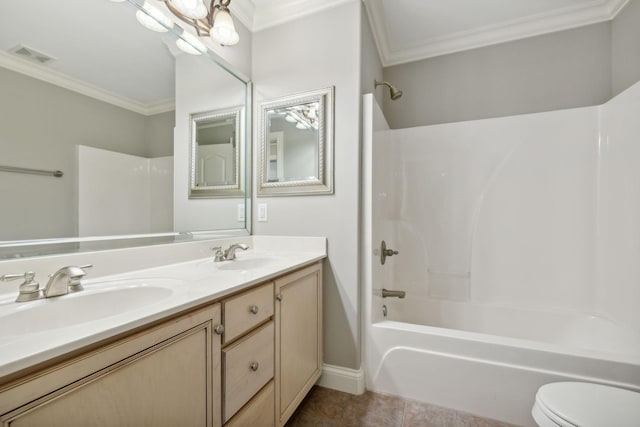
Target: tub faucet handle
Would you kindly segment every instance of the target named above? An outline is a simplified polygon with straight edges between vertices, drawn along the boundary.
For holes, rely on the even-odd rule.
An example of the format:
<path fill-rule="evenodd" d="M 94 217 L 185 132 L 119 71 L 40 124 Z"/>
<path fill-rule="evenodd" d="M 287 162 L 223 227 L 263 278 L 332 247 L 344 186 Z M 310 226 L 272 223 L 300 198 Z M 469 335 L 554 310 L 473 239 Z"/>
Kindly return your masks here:
<path fill-rule="evenodd" d="M 394 255 L 398 255 L 400 253 L 396 250 L 390 249 L 387 248 L 386 243 L 384 240 L 381 243 L 380 256 L 382 266 L 383 265 L 384 265 L 386 261 L 386 257 L 390 257 Z"/>

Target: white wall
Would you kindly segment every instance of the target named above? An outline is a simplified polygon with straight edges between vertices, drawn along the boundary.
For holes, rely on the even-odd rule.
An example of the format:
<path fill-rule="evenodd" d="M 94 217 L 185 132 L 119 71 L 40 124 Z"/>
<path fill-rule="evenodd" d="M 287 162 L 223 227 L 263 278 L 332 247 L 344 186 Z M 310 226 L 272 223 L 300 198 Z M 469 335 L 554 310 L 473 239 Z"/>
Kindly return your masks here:
<path fill-rule="evenodd" d="M 167 156 L 149 159 L 150 189 L 150 233 L 156 233 L 173 231 L 173 185 L 174 173 L 173 156 Z"/>
<path fill-rule="evenodd" d="M 607 315 L 626 324 L 640 333 L 640 169 L 640 81 L 600 108 L 601 132 L 601 140 L 600 185 L 599 190 L 600 200 L 598 213 L 599 261 L 598 285 L 596 294 L 597 308 Z"/>
<path fill-rule="evenodd" d="M 360 367 L 359 341 L 359 289 L 358 258 L 359 236 L 360 110 L 360 2 L 354 1 L 325 11 L 255 33 L 253 37 L 253 79 L 256 105 L 262 101 L 301 92 L 335 86 L 335 195 L 258 198 L 256 203 L 268 203 L 268 222 L 254 222 L 254 234 L 327 236 L 328 240 L 328 260 L 325 264 L 324 281 L 324 362 L 331 364 L 356 369 Z"/>
<path fill-rule="evenodd" d="M 637 332 L 639 328 L 640 274 L 640 149 L 637 143 L 640 136 L 640 82 L 601 106 L 388 131 L 373 132 L 373 157 L 363 159 L 372 163 L 373 251 L 382 237 L 400 253 L 381 268 L 373 256 L 374 300 L 380 287 L 377 280 L 392 288 L 406 290 L 408 298 L 431 298 L 592 313 L 605 316 Z M 419 313 L 406 313 L 408 318 L 420 318 Z M 381 119 L 374 119 L 374 125 L 385 122 Z M 373 304 L 374 318 L 379 307 Z"/>
<path fill-rule="evenodd" d="M 398 193 L 395 216 L 397 248 L 402 254 L 392 261 L 394 285 L 414 296 L 589 310 L 593 308 L 595 193 L 597 143 L 597 111 L 596 107 L 396 130 L 393 134 L 395 149 L 400 154 L 394 191 Z"/>
<path fill-rule="evenodd" d="M 174 137 L 174 231 L 194 231 L 211 230 L 214 223 L 216 229 L 229 229 L 244 228 L 244 221 L 237 221 L 237 205 L 244 203 L 244 198 L 194 199 L 188 199 L 190 154 L 190 114 L 239 106 L 245 103 L 245 85 L 207 58 L 179 53 L 176 58 L 176 123 Z M 244 164 L 239 175 L 244 178 Z"/>
<path fill-rule="evenodd" d="M 78 237 L 132 234 L 141 234 L 155 232 L 171 232 L 173 224 L 172 217 L 172 205 L 173 157 L 168 157 L 152 159 L 84 146 L 78 146 Z"/>
<path fill-rule="evenodd" d="M 362 223 L 361 281 L 366 291 L 362 298 L 362 321 L 366 324 L 383 320 L 382 306 L 384 302 L 382 298 L 382 288 L 397 289 L 393 279 L 393 261 L 382 265 L 380 261 L 380 247 L 383 239 L 391 249 L 397 246 L 394 229 L 396 195 L 395 186 L 396 165 L 398 156 L 393 135 L 379 105 L 371 92 L 363 96 L 363 125 L 362 204 L 363 208 Z M 371 283 L 372 293 L 367 292 Z M 363 336 L 363 341 L 367 341 L 367 336 Z"/>

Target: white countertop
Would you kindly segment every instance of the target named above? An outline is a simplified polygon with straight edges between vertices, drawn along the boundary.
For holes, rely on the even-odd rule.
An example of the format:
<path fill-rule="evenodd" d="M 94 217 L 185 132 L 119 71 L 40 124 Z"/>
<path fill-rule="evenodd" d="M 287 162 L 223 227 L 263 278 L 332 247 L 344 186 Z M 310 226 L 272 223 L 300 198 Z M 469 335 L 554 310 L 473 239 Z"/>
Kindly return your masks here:
<path fill-rule="evenodd" d="M 13 302 L 18 292 L 0 294 L 0 324 L 3 317 L 13 315 L 18 312 L 37 315 L 39 307 L 56 304 L 65 299 L 87 297 L 98 298 L 110 289 L 119 289 L 130 281 L 141 283 L 161 283 L 168 289 L 167 296 L 155 302 L 131 307 L 135 302 L 129 302 L 128 307 L 110 298 L 104 299 L 114 307 L 100 306 L 100 310 L 107 313 L 96 320 L 82 321 L 69 326 L 75 313 L 69 312 L 63 326 L 49 325 L 46 319 L 39 318 L 36 323 L 45 325 L 44 330 L 35 329 L 13 334 L 9 328 L 0 329 L 0 383 L 5 376 L 133 329 L 221 298 L 232 293 L 320 260 L 326 257 L 326 244 L 324 238 L 313 238 L 316 244 L 291 245 L 292 240 L 287 240 L 285 245 L 276 243 L 273 249 L 266 249 L 264 242 L 246 251 L 236 251 L 236 261 L 213 262 L 213 256 L 118 274 L 83 280 L 84 291 L 58 297 L 23 303 Z"/>

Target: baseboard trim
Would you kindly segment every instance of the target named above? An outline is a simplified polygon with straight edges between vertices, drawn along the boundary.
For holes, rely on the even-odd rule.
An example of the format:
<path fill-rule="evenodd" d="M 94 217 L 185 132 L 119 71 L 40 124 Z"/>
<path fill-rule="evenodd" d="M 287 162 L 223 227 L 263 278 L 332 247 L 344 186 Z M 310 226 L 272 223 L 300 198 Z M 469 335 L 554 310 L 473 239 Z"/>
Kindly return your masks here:
<path fill-rule="evenodd" d="M 352 394 L 359 395 L 364 393 L 365 389 L 364 372 L 362 369 L 356 370 L 327 364 L 323 364 L 322 374 L 316 385 Z"/>

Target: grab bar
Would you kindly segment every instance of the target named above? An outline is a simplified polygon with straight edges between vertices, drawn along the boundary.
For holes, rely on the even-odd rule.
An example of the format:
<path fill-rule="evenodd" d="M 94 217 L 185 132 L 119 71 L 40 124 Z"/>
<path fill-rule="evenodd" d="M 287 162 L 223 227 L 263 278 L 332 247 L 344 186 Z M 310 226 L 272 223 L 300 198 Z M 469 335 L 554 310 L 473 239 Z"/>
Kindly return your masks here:
<path fill-rule="evenodd" d="M 382 291 L 382 296 L 383 298 L 392 297 L 396 297 L 401 299 L 405 298 L 406 294 L 405 291 L 393 290 L 388 290 L 383 288 Z"/>
<path fill-rule="evenodd" d="M 61 177 L 65 174 L 62 171 L 58 170 L 53 171 L 38 169 L 15 167 L 10 166 L 0 165 L 0 172 L 7 172 L 20 173 L 40 175 L 46 175 L 56 177 Z"/>

